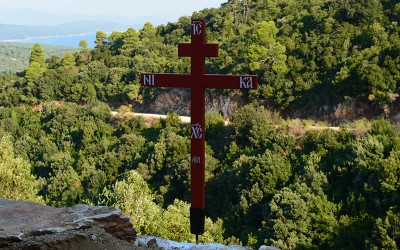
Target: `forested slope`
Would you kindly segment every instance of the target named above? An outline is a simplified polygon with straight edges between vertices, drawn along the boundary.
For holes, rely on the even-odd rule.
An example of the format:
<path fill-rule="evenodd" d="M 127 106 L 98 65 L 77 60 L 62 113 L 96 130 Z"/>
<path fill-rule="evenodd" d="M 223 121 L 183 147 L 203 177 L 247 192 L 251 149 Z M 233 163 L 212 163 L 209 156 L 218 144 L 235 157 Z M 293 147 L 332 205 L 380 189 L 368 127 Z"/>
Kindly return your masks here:
<path fill-rule="evenodd" d="M 208 60 L 207 71 L 211 73 L 248 73 L 260 75 L 261 89 L 245 96 L 272 107 L 294 113 L 300 110 L 303 116 L 314 114 L 321 115 L 331 112 L 334 106 L 346 100 L 353 99 L 363 103 L 378 113 L 397 106 L 400 73 L 399 66 L 400 61 L 399 12 L 400 5 L 397 1 L 382 0 L 348 1 L 344 3 L 328 0 L 298 2 L 289 0 L 264 1 L 234 0 L 224 4 L 221 8 L 205 10 L 194 14 L 193 17 L 202 17 L 207 19 L 208 29 L 208 42 L 220 43 L 219 57 Z M 23 94 L 34 103 L 46 100 L 86 101 L 95 99 L 112 103 L 119 102 L 150 101 L 157 90 L 141 90 L 138 85 L 138 73 L 143 72 L 189 72 L 189 58 L 177 58 L 177 43 L 189 41 L 190 17 L 181 17 L 178 22 L 156 27 L 148 23 L 139 32 L 131 28 L 124 32 L 113 32 L 109 37 L 103 32 L 97 31 L 96 49 L 89 51 L 84 47 L 71 58 L 68 71 L 63 63 L 66 59 L 56 57 L 48 58 L 46 68 L 35 80 L 34 88 L 24 89 L 25 79 L 20 79 Z M 0 104 L 8 105 L 6 100 L 1 95 Z M 46 86 L 42 86 L 41 82 L 46 82 Z"/>
<path fill-rule="evenodd" d="M 253 247 L 266 243 L 285 249 L 396 249 L 400 244 L 400 136 L 398 126 L 383 118 L 397 110 L 400 72 L 399 2 L 385 0 L 313 1 L 271 0 L 267 1 L 233 0 L 218 8 L 194 13 L 193 17 L 206 18 L 208 27 L 207 42 L 220 44 L 219 58 L 207 59 L 207 73 L 256 74 L 260 76 L 260 87 L 258 91 L 243 92 L 219 91 L 214 93 L 228 96 L 233 93 L 240 95 L 243 103 L 253 103 L 240 106 L 227 126 L 219 111 L 209 111 L 206 117 L 207 217 L 204 241 L 237 242 Z M 178 22 L 156 27 L 148 23 L 140 30 L 129 29 L 124 32 L 114 32 L 109 36 L 98 30 L 95 49 L 87 49 L 87 42 L 81 41 L 79 52 L 45 58 L 43 48 L 38 44 L 31 50 L 30 65 L 21 75 L 0 75 L 0 166 L 1 196 L 41 201 L 53 206 L 63 206 L 83 202 L 99 205 L 117 206 L 129 215 L 140 233 L 157 235 L 176 240 L 194 241 L 189 232 L 189 126 L 181 123 L 178 115 L 173 113 L 149 127 L 141 117 L 111 117 L 109 106 L 130 105 L 134 109 L 150 103 L 167 89 L 139 88 L 139 74 L 143 72 L 189 72 L 189 59 L 177 57 L 177 43 L 189 41 L 190 17 L 181 17 Z M 347 124 L 339 131 L 326 130 L 305 132 L 290 119 L 282 119 L 278 111 L 288 116 L 295 114 L 303 118 L 312 116 L 319 117 L 332 111 L 335 105 L 349 99 L 365 104 L 374 120 L 363 119 Z M 30 189 L 24 193 L 28 182 Z"/>

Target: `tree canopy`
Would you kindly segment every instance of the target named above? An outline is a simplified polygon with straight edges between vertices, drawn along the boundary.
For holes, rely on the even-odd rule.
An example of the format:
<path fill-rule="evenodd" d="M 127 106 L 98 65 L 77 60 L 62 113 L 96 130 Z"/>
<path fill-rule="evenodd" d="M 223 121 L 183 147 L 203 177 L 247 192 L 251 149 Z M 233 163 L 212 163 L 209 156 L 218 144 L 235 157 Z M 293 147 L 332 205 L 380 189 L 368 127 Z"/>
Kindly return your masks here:
<path fill-rule="evenodd" d="M 385 119 L 398 112 L 400 79 L 399 3 L 392 0 L 355 1 L 229 0 L 220 7 L 193 13 L 192 18 L 206 18 L 208 30 L 207 42 L 220 44 L 219 57 L 206 60 L 207 73 L 230 74 L 257 74 L 260 78 L 260 89 L 251 92 L 211 91 L 209 96 L 224 95 L 235 107 L 234 113 L 223 116 L 219 109 L 206 113 L 206 205 L 206 231 L 203 240 L 245 245 L 255 248 L 265 243 L 284 249 L 397 249 L 400 245 L 400 137 L 398 125 Z M 130 216 L 141 233 L 155 234 L 181 241 L 195 241 L 188 231 L 189 209 L 190 130 L 172 110 L 165 119 L 149 121 L 140 116 L 112 115 L 111 111 L 123 105 L 119 112 L 145 110 L 158 97 L 173 90 L 139 87 L 139 77 L 142 72 L 189 73 L 190 59 L 177 57 L 177 43 L 189 42 L 190 18 L 185 16 L 175 22 L 155 27 L 148 22 L 139 30 L 114 31 L 110 34 L 97 30 L 94 49 L 89 49 L 86 41 L 81 41 L 79 50 L 59 56 L 46 56 L 40 45 L 33 45 L 29 65 L 23 73 L 0 75 L 0 195 L 7 198 L 33 200 L 56 206 L 67 206 L 78 203 L 116 206 Z M 357 114 L 354 121 L 333 121 L 342 125 L 339 130 L 307 128 L 308 118 L 323 118 L 338 111 L 342 103 L 361 105 L 373 114 Z"/>

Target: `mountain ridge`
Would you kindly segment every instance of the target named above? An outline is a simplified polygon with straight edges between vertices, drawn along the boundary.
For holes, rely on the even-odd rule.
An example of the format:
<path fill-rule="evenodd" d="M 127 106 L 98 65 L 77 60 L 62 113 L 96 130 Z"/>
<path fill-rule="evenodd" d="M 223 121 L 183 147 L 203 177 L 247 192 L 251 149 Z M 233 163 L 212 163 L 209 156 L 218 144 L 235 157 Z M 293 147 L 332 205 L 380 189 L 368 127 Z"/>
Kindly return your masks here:
<path fill-rule="evenodd" d="M 145 16 L 139 16 L 129 17 L 117 15 L 86 15 L 70 13 L 58 12 L 51 12 L 39 11 L 25 8 L 13 9 L 2 7 L 0 7 L 0 23 L 22 25 L 41 25 L 54 24 L 54 25 L 66 23 L 76 20 L 87 20 L 91 21 L 102 20 L 106 20 L 110 22 L 114 22 L 135 27 L 141 27 L 144 23 L 149 21 L 156 25 L 169 21 L 159 17 Z"/>
<path fill-rule="evenodd" d="M 34 37 L 62 36 L 71 35 L 90 33 L 92 34 L 99 30 L 105 31 L 124 30 L 130 27 L 129 25 L 125 25 L 113 22 L 102 21 L 78 20 L 67 23 L 54 25 L 22 25 L 8 24 L 0 23 L 0 40 L 4 40 L 23 39 Z"/>

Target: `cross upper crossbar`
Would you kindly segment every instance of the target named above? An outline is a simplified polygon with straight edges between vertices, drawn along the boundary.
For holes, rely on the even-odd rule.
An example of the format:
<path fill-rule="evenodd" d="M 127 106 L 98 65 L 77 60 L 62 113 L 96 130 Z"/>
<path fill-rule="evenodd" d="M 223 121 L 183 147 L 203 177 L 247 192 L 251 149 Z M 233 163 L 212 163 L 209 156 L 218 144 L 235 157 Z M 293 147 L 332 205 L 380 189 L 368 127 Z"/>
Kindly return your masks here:
<path fill-rule="evenodd" d="M 178 44 L 178 57 L 191 57 L 191 74 L 146 73 L 142 73 L 140 81 L 142 86 L 155 87 L 166 87 L 187 88 L 191 88 L 191 154 L 190 158 L 191 168 L 191 178 L 190 191 L 191 195 L 190 221 L 191 233 L 197 236 L 204 233 L 205 210 L 205 88 L 212 88 L 237 89 L 258 89 L 258 77 L 254 75 L 231 75 L 205 74 L 205 57 L 218 57 L 218 44 L 206 44 L 206 25 L 204 19 L 192 19 L 191 24 L 191 43 Z"/>

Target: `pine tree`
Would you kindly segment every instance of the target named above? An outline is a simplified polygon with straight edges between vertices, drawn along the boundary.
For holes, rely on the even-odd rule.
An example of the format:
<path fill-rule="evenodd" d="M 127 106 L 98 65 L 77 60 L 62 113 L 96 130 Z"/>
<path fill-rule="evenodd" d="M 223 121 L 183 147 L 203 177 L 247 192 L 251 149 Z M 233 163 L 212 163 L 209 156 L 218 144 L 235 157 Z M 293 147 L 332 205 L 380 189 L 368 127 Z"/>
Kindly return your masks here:
<path fill-rule="evenodd" d="M 35 62 L 40 64 L 41 67 L 45 68 L 45 56 L 44 51 L 42 47 L 39 43 L 35 43 L 31 51 L 30 59 L 29 63 L 31 64 Z"/>

